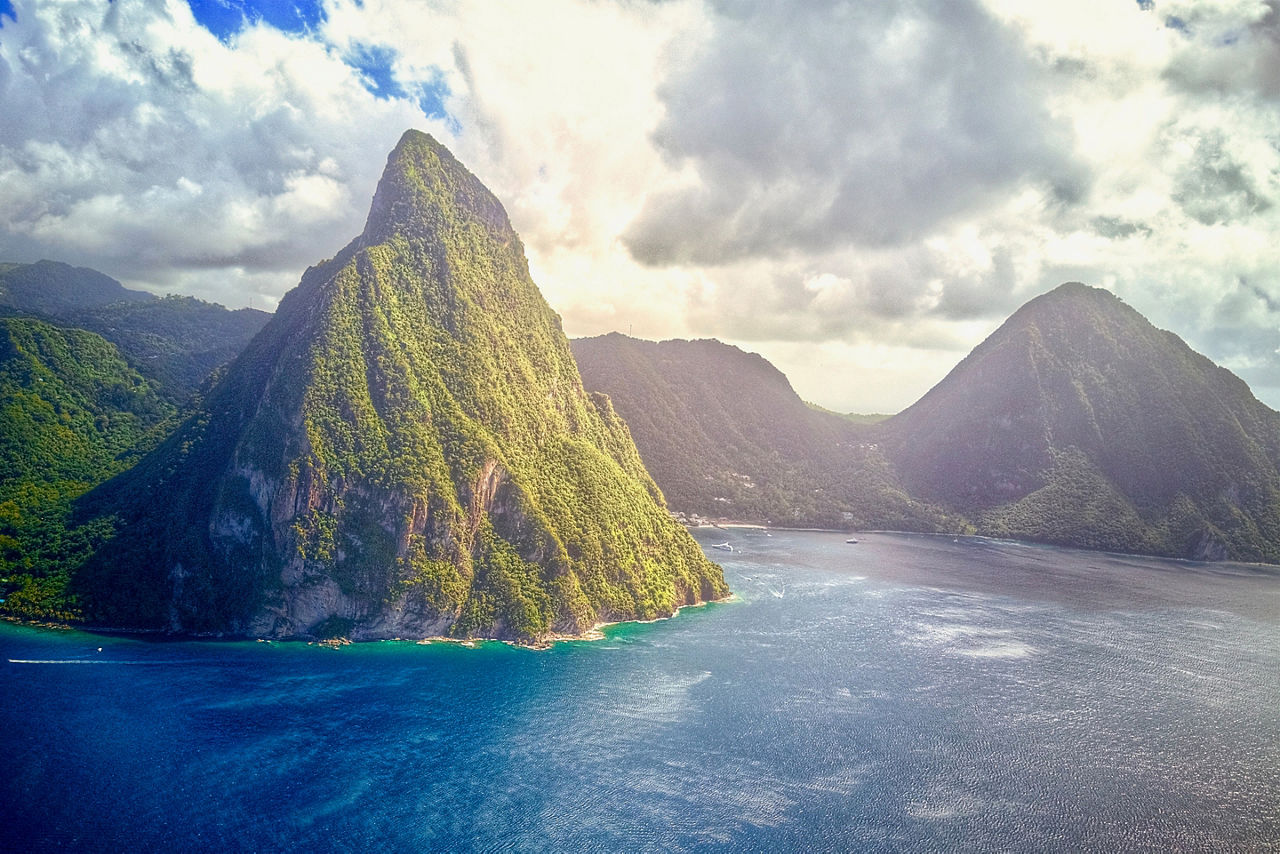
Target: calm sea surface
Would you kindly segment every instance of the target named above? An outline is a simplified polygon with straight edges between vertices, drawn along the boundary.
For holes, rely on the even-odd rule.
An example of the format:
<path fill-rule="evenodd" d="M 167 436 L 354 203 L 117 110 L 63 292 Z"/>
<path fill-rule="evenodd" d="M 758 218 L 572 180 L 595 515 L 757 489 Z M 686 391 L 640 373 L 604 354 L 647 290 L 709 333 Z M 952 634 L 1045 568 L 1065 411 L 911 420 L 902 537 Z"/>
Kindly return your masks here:
<path fill-rule="evenodd" d="M 0 625 L 0 849 L 106 851 L 453 851 L 1242 850 L 1280 851 L 1280 573 L 1253 567 L 1178 563 L 964 539 L 870 535 L 849 546 L 841 535 L 737 530 L 698 532 L 704 546 L 727 541 L 735 551 L 708 551 L 723 564 L 738 601 L 686 610 L 674 620 L 610 628 L 605 641 L 562 643 L 549 650 L 378 642 L 334 650 L 300 644 L 165 642 Z"/>

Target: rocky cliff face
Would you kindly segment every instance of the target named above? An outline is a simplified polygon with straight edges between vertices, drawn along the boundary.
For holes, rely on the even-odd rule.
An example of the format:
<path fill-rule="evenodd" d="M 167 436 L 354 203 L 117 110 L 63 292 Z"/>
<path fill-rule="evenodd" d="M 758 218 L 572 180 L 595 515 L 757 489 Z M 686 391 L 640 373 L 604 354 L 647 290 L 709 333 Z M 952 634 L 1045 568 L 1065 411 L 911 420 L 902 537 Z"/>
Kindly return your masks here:
<path fill-rule="evenodd" d="M 121 532 L 83 571 L 78 583 L 89 617 L 117 624 L 162 626 L 173 631 L 226 631 L 272 637 L 341 634 L 357 638 L 430 636 L 444 633 L 535 640 L 554 632 L 578 633 L 601 621 L 654 617 L 727 593 L 720 571 L 669 516 L 626 431 L 605 398 L 586 395 L 558 320 L 530 280 L 522 246 L 498 201 L 436 141 L 410 131 L 392 152 L 363 233 L 335 258 L 312 268 L 206 399 L 203 409 L 131 472 L 92 495 L 83 512 L 117 513 Z"/>

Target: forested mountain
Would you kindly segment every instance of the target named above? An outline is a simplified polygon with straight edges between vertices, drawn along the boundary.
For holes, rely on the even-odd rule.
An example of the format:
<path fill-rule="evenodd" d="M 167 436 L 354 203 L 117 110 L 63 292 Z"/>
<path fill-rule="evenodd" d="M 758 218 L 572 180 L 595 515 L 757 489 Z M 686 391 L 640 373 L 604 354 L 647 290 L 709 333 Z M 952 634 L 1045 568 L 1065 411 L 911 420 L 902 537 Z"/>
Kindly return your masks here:
<path fill-rule="evenodd" d="M 781 525 L 967 532 L 1102 549 L 1202 558 L 1280 562 L 1280 415 L 1256 400 L 1245 384 L 1101 289 L 1070 283 L 1027 303 L 911 408 L 879 424 L 840 416 L 804 404 L 781 373 L 763 358 L 715 341 L 646 342 L 615 334 L 570 343 L 529 277 L 522 247 L 498 201 L 433 139 L 409 132 L 390 158 L 363 233 L 336 257 L 309 270 L 275 315 L 226 309 L 193 299 L 133 293 L 102 274 L 50 262 L 0 266 L 0 600 L 0 613 L 133 627 L 282 636 L 492 636 L 534 640 L 611 620 L 653 617 L 726 592 L 718 570 L 668 517 L 658 485 L 679 512 Z M 252 336 L 247 348 L 195 398 L 191 392 Z"/>
<path fill-rule="evenodd" d="M 32 313 L 58 317 L 71 313 L 120 302 L 148 302 L 157 298 L 148 292 L 125 288 L 121 283 L 95 270 L 77 267 L 61 262 L 43 260 L 32 264 L 0 263 L 0 305 L 25 313 Z"/>
<path fill-rule="evenodd" d="M 870 426 L 806 405 L 783 374 L 764 358 L 714 340 L 649 342 L 614 333 L 571 342 L 586 388 L 608 394 L 629 427 L 647 467 L 673 508 L 688 513 L 781 525 L 919 530 L 961 530 L 964 524 L 908 497 L 882 455 Z"/>
<path fill-rule="evenodd" d="M 860 424 L 806 407 L 779 372 L 762 359 L 713 341 L 652 343 L 613 334 L 574 342 L 586 387 L 609 394 L 630 426 L 646 463 L 675 509 L 722 518 L 835 527 L 958 530 L 1082 547 L 1188 557 L 1280 562 L 1280 415 L 1256 400 L 1244 383 L 1103 290 L 1072 282 L 1026 304 L 915 405 L 885 422 Z"/>
<path fill-rule="evenodd" d="M 984 533 L 1089 547 L 1193 557 L 1280 561 L 1280 415 L 1255 399 L 1244 382 L 1195 352 L 1173 333 L 1159 330 L 1109 292 L 1071 282 L 1024 305 L 920 401 L 881 426 L 884 445 L 911 493 L 970 517 Z"/>
<path fill-rule="evenodd" d="M 0 264 L 0 310 L 12 315 L 31 315 L 64 327 L 84 329 L 97 333 L 115 345 L 134 369 L 157 382 L 157 391 L 176 404 L 182 404 L 215 369 L 237 355 L 270 318 L 270 314 L 253 309 L 228 310 L 222 306 L 186 296 L 159 296 L 126 288 L 117 281 L 97 271 L 51 261 L 42 261 L 32 264 Z"/>
<path fill-rule="evenodd" d="M 270 315 L 254 310 L 235 311 L 188 297 L 160 297 L 127 288 L 101 272 L 43 260 L 34 264 L 0 264 L 0 596 L 0 612 L 42 618 L 74 614 L 75 606 L 64 590 L 70 569 L 82 562 L 111 527 L 104 521 L 68 528 L 72 499 L 126 469 L 174 428 L 197 387 L 219 366 L 237 354 Z"/>
<path fill-rule="evenodd" d="M 81 570 L 70 589 L 88 619 L 114 625 L 276 636 L 348 634 L 353 637 L 489 636 L 535 640 L 556 632 L 581 632 L 600 621 L 656 617 L 727 592 L 720 571 L 668 513 L 625 428 L 605 397 L 585 393 L 561 326 L 530 278 L 523 248 L 498 200 L 433 138 L 409 131 L 391 154 L 363 233 L 333 259 L 310 269 L 261 332 L 204 397 L 201 407 L 155 453 L 85 498 L 81 518 L 116 517 L 119 534 Z"/>
<path fill-rule="evenodd" d="M 34 617 L 64 616 L 69 608 L 58 594 L 67 579 L 65 569 L 81 561 L 104 531 L 101 525 L 65 531 L 72 498 L 125 469 L 141 454 L 159 444 L 165 428 L 174 427 L 175 407 L 160 394 L 155 384 L 132 369 L 109 342 L 86 331 L 61 329 L 32 318 L 0 317 L 0 598 L 5 599 L 5 609 Z"/>

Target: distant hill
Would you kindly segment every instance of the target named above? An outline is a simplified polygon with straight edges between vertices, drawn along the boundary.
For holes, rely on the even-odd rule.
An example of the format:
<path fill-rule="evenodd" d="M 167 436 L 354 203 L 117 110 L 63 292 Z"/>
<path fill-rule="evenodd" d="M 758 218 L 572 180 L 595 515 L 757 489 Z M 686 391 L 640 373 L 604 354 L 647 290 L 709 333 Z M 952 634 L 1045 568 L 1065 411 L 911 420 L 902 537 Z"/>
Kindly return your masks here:
<path fill-rule="evenodd" d="M 136 370 L 157 382 L 157 391 L 174 403 L 183 403 L 215 369 L 237 355 L 272 315 L 253 309 L 228 310 L 222 306 L 186 296 L 159 296 L 126 288 L 117 281 L 97 271 L 52 261 L 42 261 L 32 264 L 0 264 L 0 309 L 11 315 L 32 315 L 64 327 L 91 330 L 113 343 Z"/>
<path fill-rule="evenodd" d="M 0 317 L 0 597 L 7 600 L 2 609 L 32 617 L 56 617 L 61 613 L 46 590 L 65 584 L 67 568 L 81 561 L 107 529 L 103 526 L 66 530 L 72 500 L 91 487 L 126 469 L 144 452 L 156 446 L 173 423 L 176 408 L 160 394 L 155 384 L 132 369 L 111 343 L 87 331 L 62 329 L 32 318 Z"/>
<path fill-rule="evenodd" d="M 62 595 L 71 568 L 82 562 L 111 529 L 108 521 L 68 528 L 72 499 L 130 467 L 142 454 L 156 447 L 177 424 L 180 410 L 191 403 L 192 394 L 217 367 L 236 355 L 270 315 L 259 311 L 235 311 L 188 297 L 159 297 L 128 289 L 100 272 L 44 260 L 35 264 L 0 264 L 0 587 L 1 611 L 39 618 L 66 616 L 69 603 Z"/>
<path fill-rule="evenodd" d="M 782 374 L 760 357 L 714 341 L 645 342 L 614 334 L 573 342 L 586 387 L 607 393 L 628 423 L 647 465 L 674 508 L 716 517 L 845 528 L 891 527 L 931 530 L 975 530 L 989 535 L 1100 549 L 1197 558 L 1280 562 L 1280 414 L 1256 400 L 1242 380 L 1195 352 L 1174 334 L 1156 328 L 1106 290 L 1070 283 L 1027 303 L 916 404 L 892 418 L 839 416 L 802 403 Z"/>
<path fill-rule="evenodd" d="M 1280 414 L 1257 401 L 1242 380 L 1195 352 L 1173 333 L 1159 330 L 1109 292 L 1071 282 L 1024 305 L 921 400 L 880 427 L 883 443 L 909 492 L 970 518 L 988 534 L 1095 548 L 1180 556 L 1280 562 Z"/>
<path fill-rule="evenodd" d="M 851 528 L 881 527 L 914 530 L 954 529 L 963 524 L 907 497 L 877 446 L 877 439 L 865 424 L 805 404 L 779 370 L 762 357 L 713 340 L 649 342 L 613 333 L 601 337 L 574 340 L 572 345 L 586 388 L 607 393 L 628 425 L 646 465 L 674 509 L 710 517 L 788 525 Z"/>
<path fill-rule="evenodd" d="M 239 354 L 271 317 L 270 313 L 248 308 L 232 310 L 188 296 L 171 295 L 144 302 L 119 302 L 66 313 L 60 316 L 65 324 L 96 332 L 115 344 L 127 360 L 140 372 L 156 381 L 160 391 L 174 403 L 182 403 L 217 369 Z"/>
<path fill-rule="evenodd" d="M 95 270 L 73 266 L 60 262 L 44 260 L 30 264 L 0 263 L 0 305 L 22 312 L 57 316 L 120 302 L 148 302 L 157 298 L 151 293 L 126 288 L 119 282 Z"/>

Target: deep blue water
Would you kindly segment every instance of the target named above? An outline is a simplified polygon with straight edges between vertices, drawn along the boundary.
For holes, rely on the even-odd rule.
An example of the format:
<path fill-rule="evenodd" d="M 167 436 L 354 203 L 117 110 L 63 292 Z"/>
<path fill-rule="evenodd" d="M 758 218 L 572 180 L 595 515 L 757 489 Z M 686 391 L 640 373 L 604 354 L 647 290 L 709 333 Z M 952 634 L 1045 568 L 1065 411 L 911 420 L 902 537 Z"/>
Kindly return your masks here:
<path fill-rule="evenodd" d="M 723 564 L 739 601 L 686 610 L 672 621 L 611 627 L 604 641 L 563 643 L 549 650 L 380 643 L 329 649 L 298 644 L 166 642 L 0 625 L 0 847 L 24 850 L 138 851 L 795 850 L 1280 850 L 1280 576 L 1274 570 L 1129 558 L 976 540 L 867 534 L 857 546 L 834 534 L 703 530 L 703 545 L 728 540 L 736 552 L 708 551 Z"/>

